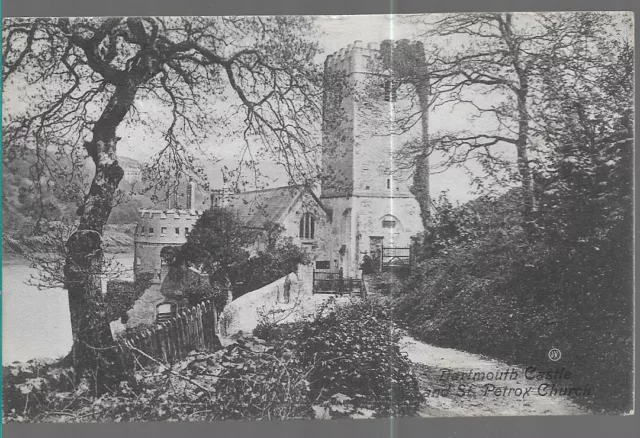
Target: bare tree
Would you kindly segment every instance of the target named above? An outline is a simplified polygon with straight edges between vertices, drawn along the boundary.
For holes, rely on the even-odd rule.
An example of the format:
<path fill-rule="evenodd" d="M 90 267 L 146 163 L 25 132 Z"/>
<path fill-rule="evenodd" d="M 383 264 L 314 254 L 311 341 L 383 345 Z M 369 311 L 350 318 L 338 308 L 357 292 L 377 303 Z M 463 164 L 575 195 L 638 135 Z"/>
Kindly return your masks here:
<path fill-rule="evenodd" d="M 438 20 L 420 17 L 413 21 L 424 30 L 417 33 L 415 42 L 405 41 L 388 42 L 382 56 L 387 58 L 385 67 L 397 83 L 398 89 L 410 103 L 409 109 L 398 116 L 394 128 L 396 132 L 407 132 L 420 122 L 422 129 L 422 139 L 407 142 L 398 154 L 414 171 L 414 189 L 417 197 L 428 178 L 428 155 L 435 150 L 443 154 L 442 168 L 476 160 L 490 176 L 498 178 L 501 172 L 518 181 L 522 189 L 523 219 L 529 224 L 536 209 L 534 175 L 537 158 L 531 155 L 540 152 L 534 137 L 542 131 L 543 118 L 539 116 L 545 98 L 544 85 L 549 63 L 555 63 L 564 75 L 576 62 L 595 61 L 596 54 L 590 53 L 591 40 L 605 37 L 612 16 L 600 13 L 547 13 L 525 14 L 498 13 L 468 14 L 449 14 Z M 429 134 L 429 112 L 445 105 L 466 108 L 469 129 Z M 497 148 L 515 148 L 516 172 L 512 172 L 512 162 L 503 156 Z M 423 40 L 430 46 L 426 54 L 420 46 L 419 40 Z M 403 90 L 403 84 L 411 85 Z"/>
<path fill-rule="evenodd" d="M 438 141 L 444 149 L 481 150 L 485 159 L 492 160 L 491 147 L 498 144 L 514 146 L 516 150 L 518 178 L 521 184 L 524 220 L 529 224 L 536 207 L 533 170 L 532 153 L 537 152 L 534 140 L 539 120 L 537 115 L 546 97 L 543 88 L 545 65 L 552 61 L 565 66 L 564 72 L 569 72 L 567 63 L 589 57 L 589 39 L 606 37 L 606 29 L 611 17 L 605 14 L 591 13 L 560 14 L 554 13 L 520 14 L 505 13 L 501 14 L 465 14 L 448 16 L 436 23 L 424 36 L 465 37 L 470 40 L 463 53 L 454 53 L 441 56 L 438 60 L 442 66 L 441 74 L 451 75 L 451 81 L 443 85 L 443 90 L 451 94 L 457 102 L 471 106 L 490 128 L 476 132 L 458 133 L 441 137 Z M 496 101 L 488 104 L 480 102 L 483 96 L 490 96 Z M 473 89 L 476 94 L 470 98 L 467 92 Z"/>
<path fill-rule="evenodd" d="M 3 143 L 7 156 L 19 157 L 19 149 L 31 149 L 43 154 L 54 148 L 68 156 L 82 149 L 95 165 L 95 172 L 78 211 L 79 223 L 67 240 L 64 285 L 68 291 L 73 333 L 73 361 L 77 378 L 87 378 L 96 391 L 102 392 L 119 371 L 115 350 L 101 295 L 100 275 L 104 270 L 103 231 L 113 206 L 123 170 L 118 163 L 117 146 L 120 136 L 132 125 L 147 123 L 162 129 L 164 143 L 147 168 L 148 188 L 166 186 L 178 176 L 185 174 L 202 180 L 204 175 L 196 152 L 212 130 L 221 130 L 230 125 L 237 128 L 246 140 L 245 157 L 258 152 L 250 148 L 252 138 L 262 139 L 261 150 L 283 165 L 293 180 L 311 179 L 316 165 L 314 127 L 319 109 L 320 89 L 314 59 L 318 47 L 307 38 L 314 33 L 312 20 L 301 17 L 231 17 L 195 18 L 14 19 L 5 21 L 3 32 L 3 93 L 9 88 L 35 91 L 26 109 L 5 115 L 3 122 Z M 167 116 L 154 119 L 140 109 L 143 102 L 161 107 Z M 215 103 L 226 102 L 227 114 L 214 114 Z M 255 165 L 255 159 L 248 158 L 249 166 Z"/>

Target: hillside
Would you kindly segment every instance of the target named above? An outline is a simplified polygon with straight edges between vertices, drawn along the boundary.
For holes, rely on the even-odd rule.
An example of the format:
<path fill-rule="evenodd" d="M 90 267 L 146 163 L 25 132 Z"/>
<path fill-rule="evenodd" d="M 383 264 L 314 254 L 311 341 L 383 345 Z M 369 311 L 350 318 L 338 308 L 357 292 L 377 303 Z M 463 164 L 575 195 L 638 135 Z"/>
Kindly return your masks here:
<path fill-rule="evenodd" d="M 46 175 L 40 178 L 40 188 L 35 183 L 36 156 L 32 150 L 27 149 L 18 157 L 5 158 L 3 162 L 3 230 L 15 240 L 24 242 L 20 236 L 28 236 L 32 234 L 39 219 L 43 221 L 72 221 L 77 219 L 77 207 L 83 200 L 82 195 L 89 185 L 93 166 L 82 157 L 74 157 L 50 153 L 41 160 L 47 165 Z M 135 194 L 142 183 L 131 183 L 123 179 L 119 187 L 123 195 L 118 204 L 113 209 L 108 223 L 113 225 L 136 224 L 140 208 L 164 208 L 167 204 L 155 205 L 150 193 Z M 206 208 L 209 200 L 208 194 L 200 189 L 196 196 L 197 208 Z M 120 157 L 123 166 L 141 166 L 140 162 L 127 157 Z M 178 202 L 185 204 L 186 182 L 181 183 L 179 190 Z"/>
<path fill-rule="evenodd" d="M 39 253 L 49 251 L 55 244 L 47 234 L 35 235 L 28 236 L 19 234 L 3 233 L 3 258 L 18 256 L 26 252 L 31 253 Z M 134 242 L 133 235 L 134 225 L 107 225 L 104 237 L 104 244 L 107 252 L 111 254 L 122 253 L 132 253 L 134 248 L 133 243 Z"/>

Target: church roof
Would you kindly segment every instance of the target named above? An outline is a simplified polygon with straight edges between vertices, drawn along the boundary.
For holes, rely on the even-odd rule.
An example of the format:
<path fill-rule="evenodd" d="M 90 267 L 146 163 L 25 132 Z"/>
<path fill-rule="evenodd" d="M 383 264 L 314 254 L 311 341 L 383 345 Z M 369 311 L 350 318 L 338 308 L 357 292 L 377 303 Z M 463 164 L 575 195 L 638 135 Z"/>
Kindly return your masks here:
<path fill-rule="evenodd" d="M 230 195 L 227 200 L 227 206 L 236 211 L 240 219 L 246 226 L 260 228 L 267 222 L 280 223 L 293 206 L 302 195 L 305 190 L 309 192 L 318 204 L 323 207 L 319 200 L 312 191 L 301 186 L 294 185 L 284 187 L 274 188 L 241 193 Z"/>

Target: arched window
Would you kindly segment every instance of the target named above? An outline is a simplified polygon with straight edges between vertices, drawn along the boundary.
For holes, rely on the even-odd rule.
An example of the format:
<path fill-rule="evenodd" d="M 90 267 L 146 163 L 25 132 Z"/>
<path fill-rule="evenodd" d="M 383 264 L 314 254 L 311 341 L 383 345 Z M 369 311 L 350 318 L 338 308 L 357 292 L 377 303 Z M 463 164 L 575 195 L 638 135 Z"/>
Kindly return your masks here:
<path fill-rule="evenodd" d="M 308 213 L 304 213 L 300 221 L 300 228 L 299 237 L 303 239 L 314 239 L 315 220 L 312 214 Z"/>
<path fill-rule="evenodd" d="M 395 228 L 396 224 L 396 221 L 392 218 L 386 218 L 382 221 L 383 227 L 384 228 Z"/>
<path fill-rule="evenodd" d="M 385 215 L 382 219 L 382 227 L 391 231 L 392 230 L 396 232 L 401 231 L 402 231 L 402 226 L 400 222 L 395 216 L 388 214 L 389 215 Z"/>

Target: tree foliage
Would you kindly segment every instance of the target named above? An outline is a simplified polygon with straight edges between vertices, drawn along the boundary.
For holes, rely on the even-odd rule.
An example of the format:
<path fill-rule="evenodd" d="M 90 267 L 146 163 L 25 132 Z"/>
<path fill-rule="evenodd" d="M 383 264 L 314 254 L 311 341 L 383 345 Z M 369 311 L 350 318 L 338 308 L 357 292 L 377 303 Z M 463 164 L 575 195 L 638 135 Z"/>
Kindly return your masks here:
<path fill-rule="evenodd" d="M 246 227 L 233 209 L 226 208 L 214 208 L 203 213 L 196 223 L 185 244 L 168 257 L 169 262 L 178 266 L 187 263 L 200 267 L 208 276 L 212 288 L 208 293 L 215 295 L 220 291 L 232 291 L 234 298 L 262 287 L 286 275 L 297 271 L 299 264 L 308 263 L 308 255 L 298 246 L 293 244 L 291 239 L 282 237 L 283 226 L 266 223 L 263 228 L 255 229 Z"/>
<path fill-rule="evenodd" d="M 248 249 L 255 240 L 259 234 L 260 230 L 246 228 L 233 210 L 226 208 L 213 208 L 203 212 L 188 235 L 186 244 L 182 245 L 171 262 L 179 264 L 186 262 L 198 267 L 202 267 L 203 272 L 208 273 L 211 283 L 218 283 L 224 286 L 231 287 L 233 274 L 238 266 L 246 261 L 250 255 Z"/>
<path fill-rule="evenodd" d="M 572 370 L 574 386 L 593 385 L 592 395 L 576 400 L 597 412 L 628 412 L 632 407 L 633 333 L 633 247 L 630 237 L 633 226 L 632 170 L 633 140 L 632 110 L 633 56 L 629 46 L 621 45 L 597 62 L 597 67 L 586 65 L 582 76 L 548 75 L 545 137 L 550 148 L 536 180 L 540 205 L 533 232 L 525 232 L 518 210 L 521 203 L 521 192 L 513 191 L 494 199 L 483 198 L 455 207 L 443 198 L 433 225 L 431 246 L 425 245 L 423 257 L 397 299 L 397 313 L 412 332 L 429 342 L 489 355 L 511 362 L 529 365 L 542 363 L 541 352 L 554 346 L 563 352 L 563 365 Z M 611 374 L 619 376 L 612 383 Z"/>
<path fill-rule="evenodd" d="M 430 222 L 431 206 L 430 181 L 430 158 L 432 151 L 430 144 L 429 119 L 429 113 L 435 101 L 431 85 L 431 66 L 427 60 L 423 44 L 419 41 L 412 41 L 404 39 L 395 42 L 390 40 L 383 41 L 379 55 L 382 70 L 390 72 L 389 77 L 383 76 L 387 81 L 390 77 L 392 88 L 390 92 L 397 96 L 398 92 L 402 91 L 400 98 L 408 97 L 411 102 L 407 109 L 400 109 L 399 115 L 394 114 L 392 133 L 409 131 L 414 125 L 420 122 L 421 136 L 419 141 L 406 144 L 399 156 L 404 156 L 405 160 L 399 160 L 401 168 L 406 165 L 406 157 L 409 156 L 409 167 L 413 167 L 413 184 L 411 190 L 419 204 L 423 227 L 427 228 Z"/>
<path fill-rule="evenodd" d="M 72 353 L 78 378 L 88 378 L 99 392 L 107 390 L 107 375 L 119 367 L 100 289 L 100 279 L 104 263 L 103 232 L 117 198 L 123 170 L 118 161 L 117 146 L 121 138 L 134 125 L 148 124 L 162 136 L 161 146 L 146 169 L 146 189 L 156 192 L 169 188 L 185 175 L 203 181 L 203 171 L 196 152 L 213 129 L 225 126 L 245 137 L 243 163 L 254 169 L 258 153 L 250 148 L 249 137 L 262 140 L 261 152 L 285 167 L 292 179 L 307 179 L 314 169 L 313 126 L 317 118 L 319 90 L 314 59 L 318 46 L 307 38 L 313 33 L 312 20 L 302 17 L 239 17 L 129 18 L 110 17 L 106 18 L 31 18 L 7 20 L 3 27 L 3 96 L 11 111 L 3 113 L 3 144 L 6 160 L 19 160 L 23 151 L 33 149 L 38 161 L 35 169 L 45 172 L 51 168 L 44 161 L 47 154 L 56 152 L 75 159 L 89 157 L 95 171 L 89 185 L 76 184 L 79 222 L 68 240 L 64 270 L 65 286 L 68 291 L 74 344 Z M 216 104 L 229 103 L 222 112 L 212 111 Z M 158 112 L 141 111 L 146 106 L 156 107 Z M 37 178 L 36 184 L 46 184 L 47 179 Z"/>
<path fill-rule="evenodd" d="M 576 76 L 567 77 L 557 73 L 551 64 L 547 82 L 548 94 L 554 98 L 549 100 L 545 116 L 545 139 L 553 148 L 544 172 L 539 173 L 538 181 L 541 210 L 540 225 L 549 239 L 570 249 L 599 250 L 608 245 L 628 246 L 626 234 L 632 232 L 633 176 L 633 50 L 627 43 L 617 47 L 613 42 L 613 51 L 606 45 L 599 50 L 604 59 L 594 65 L 576 65 Z"/>

